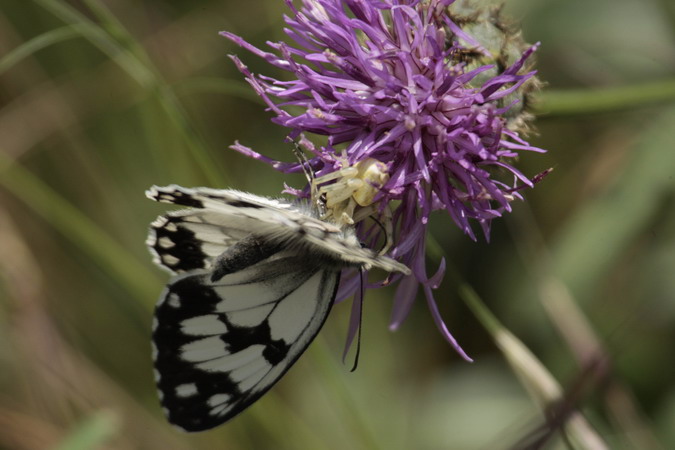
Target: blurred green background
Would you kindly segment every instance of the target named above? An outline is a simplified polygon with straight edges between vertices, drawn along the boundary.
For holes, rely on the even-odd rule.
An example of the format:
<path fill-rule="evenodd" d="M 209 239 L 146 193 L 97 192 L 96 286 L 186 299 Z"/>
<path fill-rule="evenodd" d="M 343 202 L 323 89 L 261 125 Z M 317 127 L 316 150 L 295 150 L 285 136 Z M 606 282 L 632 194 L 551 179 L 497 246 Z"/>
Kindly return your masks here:
<path fill-rule="evenodd" d="M 475 449 L 542 448 L 593 448 L 591 438 L 572 445 L 544 419 L 565 423 L 571 406 L 583 411 L 587 426 L 611 448 L 675 449 L 675 3 L 671 0 L 507 0 L 507 13 L 522 23 L 525 40 L 543 42 L 537 56 L 539 75 L 547 84 L 531 143 L 549 150 L 544 156 L 523 155 L 518 168 L 531 176 L 551 166 L 556 169 L 505 219 L 494 221 L 491 243 L 469 241 L 443 213 L 436 217 L 430 229 L 452 269 L 435 296 L 450 329 L 475 362 L 463 362 L 439 335 L 421 297 L 399 332 L 387 331 L 393 289 L 367 292 L 360 365 L 354 374 L 340 360 L 350 310 L 347 302 L 336 307 L 315 344 L 279 384 L 238 419 L 214 431 L 190 436 L 172 429 L 161 415 L 153 384 L 149 338 L 153 306 L 168 276 L 153 265 L 144 244 L 149 222 L 167 208 L 145 199 L 143 191 L 153 184 L 232 187 L 262 195 L 278 195 L 284 181 L 299 187 L 303 178 L 290 179 L 227 148 L 235 140 L 275 158 L 290 160 L 284 129 L 276 126 L 226 55 L 237 52 L 254 72 L 272 74 L 271 68 L 216 34 L 227 29 L 258 45 L 282 39 L 283 2 L 276 0 L 233 1 L 89 0 L 2 0 L 0 15 L 0 448 L 17 449 L 208 449 Z M 465 301 L 470 297 L 470 285 L 501 323 L 534 353 L 563 388 L 565 402 L 540 409 L 547 375 L 522 362 L 509 366 L 519 348 L 497 345 Z M 439 263 L 431 257 L 430 272 Z"/>

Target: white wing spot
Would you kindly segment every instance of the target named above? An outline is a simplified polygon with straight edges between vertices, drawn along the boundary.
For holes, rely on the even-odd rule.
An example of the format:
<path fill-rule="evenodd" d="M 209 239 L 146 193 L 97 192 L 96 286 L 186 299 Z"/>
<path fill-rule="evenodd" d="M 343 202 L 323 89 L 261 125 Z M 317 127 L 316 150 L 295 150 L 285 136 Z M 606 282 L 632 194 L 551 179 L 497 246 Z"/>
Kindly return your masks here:
<path fill-rule="evenodd" d="M 184 334 L 194 336 L 212 336 L 227 333 L 227 326 L 221 321 L 217 315 L 204 315 L 202 316 L 195 317 L 181 321 L 181 329 Z"/>
<path fill-rule="evenodd" d="M 263 360 L 232 372 L 230 375 L 232 379 L 239 383 L 239 389 L 245 392 L 252 391 L 269 372 L 274 369 L 275 367 Z M 276 368 L 281 367 L 287 367 L 287 364 L 279 364 Z"/>
<path fill-rule="evenodd" d="M 161 216 L 151 223 L 151 227 L 156 228 L 161 228 L 165 226 L 169 221 L 165 216 Z"/>
<path fill-rule="evenodd" d="M 179 259 L 173 256 L 168 254 L 163 254 L 165 255 L 162 255 L 163 262 L 168 265 L 173 265 L 180 261 L 179 260 Z"/>
<path fill-rule="evenodd" d="M 274 304 L 270 304 L 259 307 L 228 313 L 227 318 L 233 325 L 249 327 L 253 327 L 262 323 L 268 316 L 275 306 Z"/>
<path fill-rule="evenodd" d="M 189 343 L 181 347 L 181 359 L 188 362 L 200 362 L 207 361 L 224 356 L 228 353 L 225 347 L 225 343 L 221 340 L 219 336 L 212 336 Z"/>
<path fill-rule="evenodd" d="M 225 403 L 225 404 L 220 405 L 211 409 L 210 412 L 211 415 L 216 416 L 222 415 L 231 409 L 232 405 L 230 404 Z"/>
<path fill-rule="evenodd" d="M 161 380 L 161 375 L 157 369 L 153 369 L 154 379 L 157 383 L 158 382 Z"/>
<path fill-rule="evenodd" d="M 243 386 L 248 382 L 255 378 L 254 384 L 265 375 L 261 374 L 258 378 L 256 375 L 261 371 L 268 371 L 273 367 L 263 358 L 256 358 L 249 363 L 238 367 L 231 371 L 229 375 L 232 381 L 236 383 L 241 383 L 239 387 L 241 390 L 246 391 L 251 388 Z"/>
<path fill-rule="evenodd" d="M 175 243 L 170 239 L 166 237 L 162 237 L 160 238 L 159 238 L 157 244 L 161 247 L 165 249 L 168 249 L 175 246 Z"/>
<path fill-rule="evenodd" d="M 247 284 L 220 286 L 216 285 L 214 289 L 216 293 L 222 300 L 216 304 L 215 309 L 216 311 L 225 313 L 254 307 L 277 301 L 280 294 L 275 289 L 271 289 L 270 286 L 263 283 L 247 283 Z M 227 274 L 226 278 L 231 276 Z M 228 278 L 227 282 L 231 281 Z"/>
<path fill-rule="evenodd" d="M 180 298 L 177 294 L 173 293 L 171 293 L 168 297 L 167 301 L 168 305 L 174 308 L 179 308 L 181 305 Z"/>
<path fill-rule="evenodd" d="M 197 394 L 198 390 L 196 384 L 192 383 L 189 383 L 180 385 L 175 388 L 175 392 L 176 396 L 183 398 L 190 397 Z"/>
<path fill-rule="evenodd" d="M 265 348 L 265 345 L 255 344 L 257 345 L 252 345 L 238 352 L 230 354 L 227 354 L 219 358 L 213 359 L 196 365 L 197 368 L 209 372 L 217 371 L 218 372 L 226 372 L 226 373 L 250 364 L 258 359 L 263 359 L 262 355 Z"/>
<path fill-rule="evenodd" d="M 207 404 L 212 408 L 215 408 L 222 405 L 223 404 L 229 402 L 231 398 L 231 395 L 224 393 L 220 393 L 222 394 L 216 394 L 212 396 L 207 400 Z"/>

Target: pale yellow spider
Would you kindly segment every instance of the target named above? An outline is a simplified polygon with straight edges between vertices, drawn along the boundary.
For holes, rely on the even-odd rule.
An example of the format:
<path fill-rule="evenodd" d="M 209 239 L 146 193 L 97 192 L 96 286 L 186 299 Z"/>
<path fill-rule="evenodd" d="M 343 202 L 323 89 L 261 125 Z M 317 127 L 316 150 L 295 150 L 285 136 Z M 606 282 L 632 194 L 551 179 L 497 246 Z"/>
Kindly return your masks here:
<path fill-rule="evenodd" d="M 389 179 L 387 165 L 373 158 L 368 158 L 358 162 L 352 166 L 348 165 L 346 158 L 342 157 L 343 168 L 331 173 L 311 180 L 312 201 L 316 204 L 322 205 L 321 218 L 325 220 L 330 220 L 340 227 L 354 224 L 374 214 L 375 210 L 373 203 L 376 195 Z M 382 225 L 386 234 L 386 244 L 379 254 L 384 254 L 390 248 L 392 231 L 391 213 L 388 207 L 384 208 Z M 324 184 L 333 180 L 337 180 L 331 184 Z"/>

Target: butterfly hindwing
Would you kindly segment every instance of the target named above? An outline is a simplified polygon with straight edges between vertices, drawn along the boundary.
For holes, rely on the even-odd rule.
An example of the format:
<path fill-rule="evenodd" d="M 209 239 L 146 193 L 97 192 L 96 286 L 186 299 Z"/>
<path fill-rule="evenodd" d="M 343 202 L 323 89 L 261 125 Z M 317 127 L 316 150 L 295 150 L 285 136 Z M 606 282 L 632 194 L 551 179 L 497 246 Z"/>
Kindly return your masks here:
<path fill-rule="evenodd" d="M 174 278 L 165 291 L 156 310 L 156 322 L 153 334 L 157 383 L 163 407 L 170 422 L 187 431 L 198 431 L 214 427 L 232 418 L 264 394 L 292 365 L 312 341 L 325 321 L 335 296 L 339 275 L 338 271 L 323 268 L 304 257 L 275 255 L 254 265 L 226 275 L 214 282 L 209 271 L 197 271 Z"/>

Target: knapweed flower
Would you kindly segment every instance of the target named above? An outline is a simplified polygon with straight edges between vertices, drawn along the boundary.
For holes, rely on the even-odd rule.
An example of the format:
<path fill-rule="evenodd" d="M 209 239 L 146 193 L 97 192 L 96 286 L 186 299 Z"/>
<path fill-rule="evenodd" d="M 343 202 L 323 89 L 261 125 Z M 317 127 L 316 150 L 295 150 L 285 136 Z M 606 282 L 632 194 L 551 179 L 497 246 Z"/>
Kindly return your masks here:
<path fill-rule="evenodd" d="M 421 284 L 434 320 L 443 335 L 465 359 L 469 359 L 448 331 L 438 311 L 432 290 L 441 282 L 446 262 L 442 261 L 435 275 L 428 277 L 425 265 L 425 245 L 427 222 L 432 211 L 445 210 L 463 232 L 476 240 L 471 221 L 478 224 L 488 239 L 491 220 L 511 210 L 511 201 L 521 199 L 520 188 L 535 184 L 511 164 L 521 151 L 544 151 L 529 145 L 520 135 L 528 117 L 524 111 L 531 91 L 537 84 L 532 71 L 527 71 L 528 61 L 536 46 L 527 47 L 501 20 L 497 9 L 475 10 L 467 2 L 457 4 L 452 0 L 302 0 L 302 8 L 296 9 L 290 0 L 285 0 L 292 13 L 285 18 L 287 34 L 295 44 L 268 42 L 273 52 L 262 51 L 227 31 L 222 35 L 291 75 L 286 81 L 251 73 L 237 56 L 231 58 L 275 115 L 272 121 L 290 129 L 291 139 L 309 133 L 327 136 L 327 145 L 318 149 L 306 144 L 314 154 L 308 162 L 319 179 L 337 171 L 339 183 L 344 170 L 368 165 L 380 173 L 379 182 L 365 181 L 374 188 L 368 204 L 341 205 L 348 217 L 365 207 L 382 217 L 393 209 L 387 219 L 396 235 L 389 254 L 410 267 L 414 274 L 401 280 L 395 296 L 391 328 L 396 329 L 407 314 Z M 359 222 L 356 230 L 365 243 L 374 246 L 382 238 L 381 227 Z M 276 162 L 238 144 L 232 147 L 247 155 L 270 163 L 279 170 L 292 172 L 300 170 L 300 165 Z M 341 288 L 340 299 L 358 290 L 359 277 L 351 277 Z M 286 190 L 300 196 L 307 196 L 308 188 L 301 191 Z"/>

